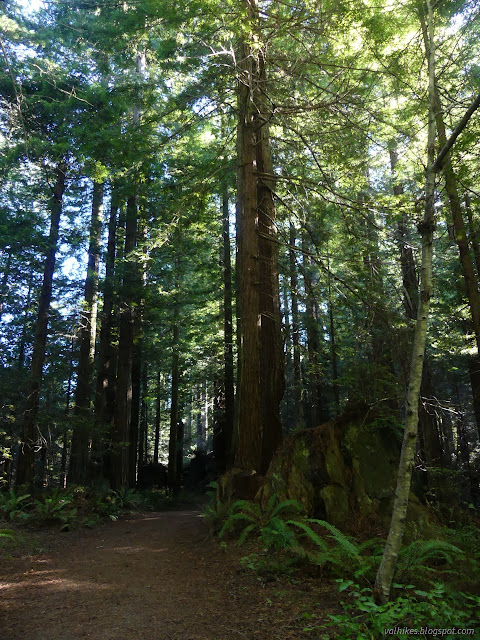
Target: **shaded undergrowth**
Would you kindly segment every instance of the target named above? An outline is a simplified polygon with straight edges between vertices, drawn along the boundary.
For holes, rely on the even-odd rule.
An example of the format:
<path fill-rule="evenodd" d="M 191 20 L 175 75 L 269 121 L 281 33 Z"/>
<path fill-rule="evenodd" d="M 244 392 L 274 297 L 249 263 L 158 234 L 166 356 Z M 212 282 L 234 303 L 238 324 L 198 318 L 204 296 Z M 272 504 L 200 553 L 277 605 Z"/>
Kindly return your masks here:
<path fill-rule="evenodd" d="M 281 501 L 275 495 L 265 504 L 243 500 L 221 503 L 212 484 L 212 498 L 204 513 L 223 546 L 231 542 L 248 549 L 240 561 L 244 570 L 252 572 L 261 581 L 284 579 L 296 582 L 304 575 L 316 574 L 323 582 L 326 578 L 339 593 L 340 612 L 324 618 L 314 611 L 304 613 L 311 621 L 303 630 L 311 630 L 317 638 L 372 640 L 384 636 L 386 630 L 401 626 L 419 630 L 417 638 L 431 637 L 433 629 L 446 629 L 442 637 L 455 638 L 454 629 L 474 628 L 480 606 L 480 544 L 479 529 L 473 524 L 456 529 L 439 527 L 437 539 L 424 540 L 420 538 L 403 547 L 398 560 L 392 597 L 387 605 L 377 605 L 373 598 L 373 585 L 385 543 L 384 539 L 376 538 L 360 541 L 346 534 L 328 522 L 306 516 L 300 504 L 294 500 Z"/>

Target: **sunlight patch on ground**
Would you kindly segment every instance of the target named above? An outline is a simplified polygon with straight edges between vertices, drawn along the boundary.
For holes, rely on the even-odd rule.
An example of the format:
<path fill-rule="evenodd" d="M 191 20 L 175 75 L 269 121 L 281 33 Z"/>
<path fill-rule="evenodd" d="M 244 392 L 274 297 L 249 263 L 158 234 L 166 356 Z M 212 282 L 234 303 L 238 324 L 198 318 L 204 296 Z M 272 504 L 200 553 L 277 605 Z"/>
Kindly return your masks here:
<path fill-rule="evenodd" d="M 32 581 L 26 580 L 19 582 L 4 582 L 0 583 L 0 590 L 19 590 L 24 588 L 37 587 L 55 587 L 61 590 L 74 590 L 93 591 L 107 590 L 111 589 L 111 585 L 101 584 L 96 584 L 91 582 L 79 581 L 61 578 L 54 578 L 50 579 L 37 581 L 37 580 Z"/>

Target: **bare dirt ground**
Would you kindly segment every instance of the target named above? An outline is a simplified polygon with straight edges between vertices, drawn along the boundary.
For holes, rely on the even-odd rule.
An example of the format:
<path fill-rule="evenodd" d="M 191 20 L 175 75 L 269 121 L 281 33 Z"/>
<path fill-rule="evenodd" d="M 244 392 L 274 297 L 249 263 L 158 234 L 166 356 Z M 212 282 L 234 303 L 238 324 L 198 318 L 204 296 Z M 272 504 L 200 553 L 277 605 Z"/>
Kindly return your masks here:
<path fill-rule="evenodd" d="M 51 534 L 42 553 L 7 559 L 0 561 L 0 639 L 5 640 L 206 640 L 298 640 L 334 637 L 333 632 L 324 631 L 322 622 L 336 607 L 336 597 L 331 585 L 315 580 L 259 582 L 253 573 L 241 568 L 238 557 L 246 553 L 234 548 L 224 549 L 209 536 L 208 527 L 198 510 L 181 510 L 132 515 L 116 522 L 109 522 L 91 530 Z"/>

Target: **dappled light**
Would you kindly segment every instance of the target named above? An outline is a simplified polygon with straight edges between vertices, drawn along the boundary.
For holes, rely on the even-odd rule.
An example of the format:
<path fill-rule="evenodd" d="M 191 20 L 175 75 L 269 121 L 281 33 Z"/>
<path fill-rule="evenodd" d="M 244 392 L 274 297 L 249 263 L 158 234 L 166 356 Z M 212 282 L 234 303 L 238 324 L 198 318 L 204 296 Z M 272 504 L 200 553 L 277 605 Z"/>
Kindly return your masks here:
<path fill-rule="evenodd" d="M 386 637 L 478 636 L 480 561 L 480 6 L 479 0 L 175 0 L 0 0 L 0 640 L 375 640 Z"/>

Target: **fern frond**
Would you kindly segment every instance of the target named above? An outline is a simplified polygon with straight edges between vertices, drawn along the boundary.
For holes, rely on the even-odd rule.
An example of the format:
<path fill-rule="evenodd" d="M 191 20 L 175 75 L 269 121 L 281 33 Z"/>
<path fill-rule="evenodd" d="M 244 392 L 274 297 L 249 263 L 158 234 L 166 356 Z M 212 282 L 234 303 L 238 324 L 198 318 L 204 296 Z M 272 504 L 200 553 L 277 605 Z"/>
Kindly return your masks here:
<path fill-rule="evenodd" d="M 308 519 L 308 521 L 322 526 L 329 530 L 332 535 L 331 536 L 337 543 L 350 557 L 354 557 L 358 560 L 360 556 L 359 550 L 356 544 L 354 543 L 346 536 L 340 530 L 330 523 L 322 520 L 314 519 Z"/>
<path fill-rule="evenodd" d="M 293 499 L 289 499 L 280 503 L 272 512 L 271 517 L 276 516 L 280 511 L 289 510 L 293 507 L 299 514 L 302 510 L 302 506 L 297 500 Z"/>
<path fill-rule="evenodd" d="M 303 522 L 294 520 L 287 520 L 286 524 L 292 525 L 301 529 L 308 537 L 308 538 L 324 551 L 327 551 L 328 548 L 326 543 L 310 526 Z"/>
<path fill-rule="evenodd" d="M 237 542 L 237 543 L 240 547 L 245 541 L 250 533 L 256 528 L 256 523 L 251 523 L 253 524 L 248 525 L 242 532 Z"/>
<path fill-rule="evenodd" d="M 241 520 L 245 520 L 252 523 L 256 526 L 256 522 L 254 520 L 249 514 L 241 513 L 237 513 L 229 516 L 228 518 L 222 527 L 218 535 L 221 537 L 230 530 L 235 523 Z"/>
<path fill-rule="evenodd" d="M 234 513 L 240 511 L 244 511 L 253 515 L 258 519 L 262 518 L 261 517 L 261 512 L 260 508 L 258 504 L 247 500 L 236 500 L 231 506 L 229 512 Z"/>

